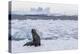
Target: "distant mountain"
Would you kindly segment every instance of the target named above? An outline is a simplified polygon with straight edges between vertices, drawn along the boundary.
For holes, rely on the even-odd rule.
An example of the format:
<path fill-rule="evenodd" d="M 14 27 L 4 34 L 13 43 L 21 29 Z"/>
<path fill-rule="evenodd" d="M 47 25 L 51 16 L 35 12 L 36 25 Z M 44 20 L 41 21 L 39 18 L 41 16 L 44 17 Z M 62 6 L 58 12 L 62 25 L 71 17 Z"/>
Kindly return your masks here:
<path fill-rule="evenodd" d="M 74 15 L 73 16 L 61 15 L 56 16 L 54 15 L 49 16 L 47 15 L 42 14 L 40 15 L 24 15 L 12 14 L 13 15 L 9 14 L 9 20 L 13 19 L 11 20 L 16 19 L 22 20 L 29 19 L 34 19 L 32 20 L 37 19 L 41 19 L 45 20 L 49 19 L 58 20 L 56 19 L 65 20 L 78 20 L 78 16 Z"/>

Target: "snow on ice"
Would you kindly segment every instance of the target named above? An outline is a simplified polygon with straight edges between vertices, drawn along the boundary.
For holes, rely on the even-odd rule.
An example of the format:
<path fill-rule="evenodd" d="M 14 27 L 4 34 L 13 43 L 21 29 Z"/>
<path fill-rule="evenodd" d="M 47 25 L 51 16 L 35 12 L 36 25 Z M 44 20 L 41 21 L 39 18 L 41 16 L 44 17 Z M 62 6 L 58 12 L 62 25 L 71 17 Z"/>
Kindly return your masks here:
<path fill-rule="evenodd" d="M 19 38 L 17 39 L 21 38 L 19 39 L 23 38 L 25 40 L 15 41 L 17 40 L 12 40 L 12 52 L 27 52 L 40 51 L 53 50 L 57 50 L 72 49 L 77 49 L 77 44 L 78 40 L 77 42 L 78 36 L 78 22 L 74 20 L 33 20 L 29 19 L 27 20 L 12 20 L 11 23 L 12 28 L 11 29 L 11 36 L 15 37 L 16 39 Z M 43 44 L 39 47 L 37 47 L 31 46 L 32 47 L 27 46 L 23 47 L 23 45 L 27 42 L 32 39 L 31 30 L 33 28 L 35 28 L 40 36 L 41 38 L 41 44 Z"/>

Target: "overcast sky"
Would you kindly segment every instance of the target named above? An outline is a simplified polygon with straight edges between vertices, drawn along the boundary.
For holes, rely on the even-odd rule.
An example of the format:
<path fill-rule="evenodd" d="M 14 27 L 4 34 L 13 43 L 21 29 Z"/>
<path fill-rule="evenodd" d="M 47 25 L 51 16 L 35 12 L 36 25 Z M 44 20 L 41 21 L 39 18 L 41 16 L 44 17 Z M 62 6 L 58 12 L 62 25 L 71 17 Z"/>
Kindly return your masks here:
<path fill-rule="evenodd" d="M 58 4 L 52 3 L 54 4 L 50 3 L 43 3 L 33 2 L 19 1 L 13 1 L 12 4 L 12 12 L 26 13 L 26 12 L 30 10 L 31 7 L 36 7 L 34 8 L 40 7 L 44 8 L 49 7 L 50 9 L 50 13 L 57 13 L 67 15 L 77 15 L 78 13 L 78 6 L 77 5 L 69 4 Z"/>

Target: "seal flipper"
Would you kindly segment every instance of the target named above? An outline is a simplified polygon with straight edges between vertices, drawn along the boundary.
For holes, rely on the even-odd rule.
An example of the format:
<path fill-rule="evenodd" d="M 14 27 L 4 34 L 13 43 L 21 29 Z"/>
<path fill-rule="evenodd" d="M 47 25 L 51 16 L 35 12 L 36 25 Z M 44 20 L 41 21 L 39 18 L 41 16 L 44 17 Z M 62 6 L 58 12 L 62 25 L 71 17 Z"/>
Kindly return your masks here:
<path fill-rule="evenodd" d="M 27 43 L 22 46 L 32 46 L 33 44 L 33 42 L 27 42 Z"/>

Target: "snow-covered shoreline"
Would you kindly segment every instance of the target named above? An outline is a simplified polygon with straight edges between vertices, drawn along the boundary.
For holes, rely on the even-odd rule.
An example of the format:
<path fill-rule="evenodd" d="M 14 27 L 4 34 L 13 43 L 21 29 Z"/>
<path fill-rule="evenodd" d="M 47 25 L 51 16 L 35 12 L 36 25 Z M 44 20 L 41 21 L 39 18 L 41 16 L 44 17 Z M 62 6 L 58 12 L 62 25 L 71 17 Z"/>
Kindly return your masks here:
<path fill-rule="evenodd" d="M 31 46 L 27 46 L 23 47 L 23 46 L 26 42 L 26 40 L 20 41 L 12 41 L 12 53 L 20 53 L 33 52 L 46 51 L 50 51 L 55 50 L 53 51 L 60 50 L 68 50 L 77 49 L 78 47 L 78 40 L 74 39 L 66 40 L 57 39 L 59 40 L 41 40 L 41 46 L 37 47 Z"/>

